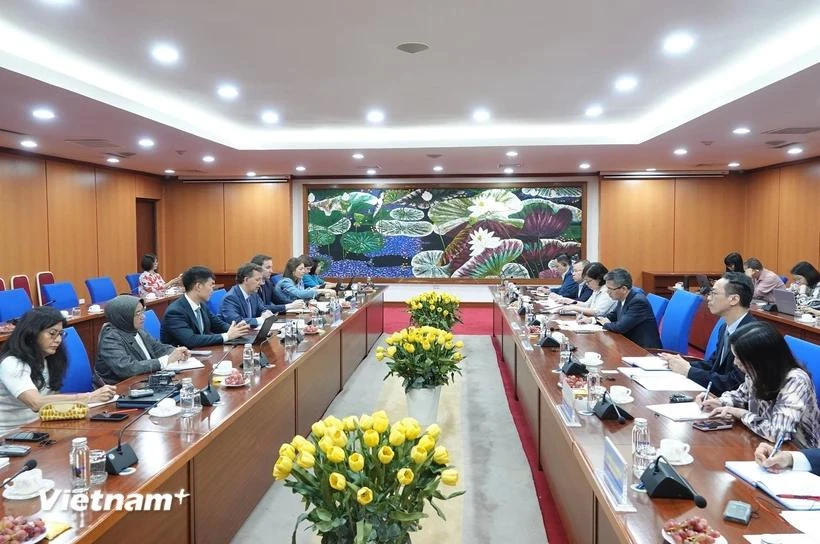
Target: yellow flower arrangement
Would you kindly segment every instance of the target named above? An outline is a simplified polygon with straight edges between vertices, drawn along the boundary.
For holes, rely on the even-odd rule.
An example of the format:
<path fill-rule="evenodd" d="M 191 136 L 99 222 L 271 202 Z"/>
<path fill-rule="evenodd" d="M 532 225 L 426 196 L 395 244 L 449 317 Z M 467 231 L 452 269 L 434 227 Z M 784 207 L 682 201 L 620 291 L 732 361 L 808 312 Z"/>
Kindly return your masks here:
<path fill-rule="evenodd" d="M 292 441 L 281 446 L 273 471 L 274 478 L 301 495 L 306 506 L 306 512 L 299 516 L 293 535 L 305 519 L 312 523 L 312 529 L 322 536 L 322 544 L 409 544 L 409 533 L 420 530 L 425 501 L 429 503 L 440 517 L 444 517 L 434 500 L 448 500 L 463 494 L 463 490 L 446 495 L 439 489 L 440 485 L 455 486 L 460 475 L 449 463 L 449 455 L 445 447 L 439 444 L 441 429 L 435 423 L 424 430 L 414 418 L 407 418 L 391 423 L 383 411 L 357 418 L 327 418 L 314 424 L 308 437 L 295 436 Z M 380 432 L 374 427 L 377 421 L 386 425 Z M 327 448 L 321 448 L 321 441 L 331 441 Z"/>
<path fill-rule="evenodd" d="M 449 331 L 456 322 L 461 322 L 459 311 L 460 300 L 455 296 L 437 291 L 427 291 L 404 301 L 411 318 L 411 323 L 416 326 L 430 326 Z"/>
<path fill-rule="evenodd" d="M 464 346 L 461 341 L 453 342 L 453 336 L 451 332 L 429 326 L 411 327 L 394 333 L 384 340 L 388 347 L 377 346 L 375 357 L 380 361 L 385 360 L 389 370 L 388 375 L 396 375 L 402 378 L 405 390 L 436 387 L 449 384 L 455 373 L 461 374 L 460 361 L 464 358 L 460 350 Z"/>

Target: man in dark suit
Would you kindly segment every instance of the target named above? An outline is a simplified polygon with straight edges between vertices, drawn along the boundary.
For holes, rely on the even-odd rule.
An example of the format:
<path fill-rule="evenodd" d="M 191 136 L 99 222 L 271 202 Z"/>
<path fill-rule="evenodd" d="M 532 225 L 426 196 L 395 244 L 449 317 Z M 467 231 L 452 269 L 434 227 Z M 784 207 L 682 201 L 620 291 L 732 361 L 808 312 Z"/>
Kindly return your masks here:
<path fill-rule="evenodd" d="M 668 361 L 670 370 L 686 376 L 706 388 L 711 381 L 711 391 L 719 397 L 723 392 L 737 389 L 744 380 L 746 375 L 734 364 L 734 356 L 729 346 L 729 336 L 739 327 L 755 321 L 749 309 L 753 294 L 753 284 L 749 277 L 739 272 L 728 272 L 714 284 L 707 298 L 708 309 L 723 320 L 719 330 L 718 342 L 715 351 L 708 360 L 690 362 L 680 355 L 663 353 L 659 356 Z"/>
<path fill-rule="evenodd" d="M 305 307 L 304 301 L 300 299 L 290 303 L 286 303 L 278 298 L 275 292 L 276 283 L 281 280 L 281 276 L 273 274 L 272 258 L 264 254 L 258 254 L 253 257 L 250 262 L 260 266 L 262 270 L 263 279 L 259 289 L 258 293 L 263 303 L 264 309 L 269 310 L 274 313 L 284 313 L 288 310 L 293 309 L 300 309 Z"/>
<path fill-rule="evenodd" d="M 651 307 L 644 294 L 632 289 L 632 278 L 629 272 L 622 268 L 616 268 L 607 273 L 604 278 L 610 296 L 616 303 L 615 307 L 607 316 L 595 318 L 581 318 L 580 322 L 593 323 L 597 320 L 605 330 L 622 334 L 633 342 L 647 349 L 656 349 L 661 347 L 658 326 Z"/>
<path fill-rule="evenodd" d="M 820 449 L 816 448 L 804 449 L 800 451 L 781 451 L 772 456 L 773 447 L 770 443 L 762 442 L 755 451 L 755 459 L 758 464 L 772 472 L 779 472 L 790 469 L 797 471 L 810 472 L 816 475 L 820 476 Z"/>
<path fill-rule="evenodd" d="M 556 257 L 556 265 L 557 269 L 562 275 L 562 284 L 558 287 L 550 289 L 554 294 L 562 297 L 574 299 L 577 295 L 578 291 L 578 285 L 573 278 L 571 267 L 572 263 L 570 257 L 565 254 L 561 254 Z"/>
<path fill-rule="evenodd" d="M 585 268 L 590 264 L 585 258 L 572 264 L 571 271 L 572 279 L 576 285 L 575 289 L 567 296 L 561 296 L 554 294 L 549 298 L 565 303 L 570 304 L 574 301 L 585 302 L 591 297 L 592 291 L 583 280 Z"/>
<path fill-rule="evenodd" d="M 161 339 L 163 343 L 177 346 L 180 345 L 192 348 L 224 343 L 229 340 L 247 335 L 251 328 L 243 322 L 229 324 L 210 312 L 206 303 L 210 299 L 215 281 L 212 270 L 202 266 L 194 266 L 185 271 L 181 277 L 186 293 L 168 306 L 165 312 L 161 330 Z"/>
<path fill-rule="evenodd" d="M 237 284 L 231 288 L 222 301 L 219 314 L 225 322 L 244 322 L 252 327 L 256 327 L 274 313 L 264 308 L 264 304 L 258 293 L 263 280 L 262 266 L 247 262 L 238 269 L 236 277 Z"/>

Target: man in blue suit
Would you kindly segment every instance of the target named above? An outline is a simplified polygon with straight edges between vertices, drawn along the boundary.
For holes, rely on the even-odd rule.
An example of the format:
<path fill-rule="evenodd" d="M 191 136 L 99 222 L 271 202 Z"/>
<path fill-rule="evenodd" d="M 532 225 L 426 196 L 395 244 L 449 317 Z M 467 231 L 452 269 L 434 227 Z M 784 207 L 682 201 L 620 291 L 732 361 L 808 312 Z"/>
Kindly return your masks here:
<path fill-rule="evenodd" d="M 227 322 L 244 322 L 252 327 L 256 327 L 274 313 L 264 308 L 264 304 L 258 293 L 260 287 L 263 281 L 263 272 L 261 266 L 251 263 L 245 263 L 238 269 L 236 277 L 237 284 L 231 288 L 222 301 L 220 309 L 220 317 Z"/>
<path fill-rule="evenodd" d="M 745 375 L 734 363 L 734 356 L 729 346 L 729 336 L 739 327 L 755 321 L 749 310 L 754 290 L 752 280 L 741 272 L 728 272 L 714 284 L 707 298 L 707 304 L 711 313 L 724 319 L 719 331 L 717 347 L 709 359 L 690 362 L 680 355 L 662 353 L 658 355 L 668 361 L 670 370 L 683 375 L 706 388 L 711 381 L 711 391 L 719 397 L 723 392 L 737 389 L 744 381 Z"/>
<path fill-rule="evenodd" d="M 632 289 L 632 278 L 629 272 L 622 268 L 616 268 L 607 273 L 604 278 L 610 297 L 617 303 L 612 311 L 605 317 L 598 317 L 580 318 L 581 322 L 590 323 L 599 322 L 605 330 L 622 334 L 636 344 L 647 349 L 659 349 L 661 345 L 658 327 L 651 306 L 644 294 Z"/>
<path fill-rule="evenodd" d="M 820 476 L 820 449 L 816 448 L 804 449 L 800 451 L 781 451 L 772 456 L 773 447 L 770 443 L 763 442 L 757 448 L 755 452 L 755 461 L 763 467 L 772 472 L 779 472 L 790 469 L 797 471 L 809 472 Z"/>
<path fill-rule="evenodd" d="M 232 322 L 228 324 L 217 315 L 211 314 L 206 303 L 210 299 L 215 281 L 212 270 L 202 266 L 194 266 L 185 271 L 181 277 L 186 293 L 167 307 L 164 316 L 161 331 L 161 341 L 166 344 L 194 348 L 224 343 L 230 340 L 249 334 L 250 328 L 245 322 Z"/>
<path fill-rule="evenodd" d="M 561 254 L 556 257 L 556 264 L 557 270 L 562 274 L 562 284 L 558 287 L 550 289 L 557 296 L 574 299 L 578 296 L 578 283 L 573 279 L 572 268 L 571 270 L 572 263 L 570 257 L 565 254 Z"/>
<path fill-rule="evenodd" d="M 592 291 L 583 280 L 585 268 L 590 264 L 585 258 L 572 264 L 571 271 L 572 280 L 575 282 L 575 288 L 566 296 L 561 296 L 557 294 L 553 294 L 550 298 L 564 303 L 571 304 L 575 301 L 584 302 L 588 300 L 592 294 Z"/>
<path fill-rule="evenodd" d="M 264 254 L 258 254 L 253 257 L 250 262 L 259 265 L 262 269 L 263 278 L 258 293 L 263 303 L 265 309 L 275 313 L 283 313 L 288 310 L 299 309 L 306 307 L 304 301 L 300 299 L 290 303 L 286 303 L 279 299 L 275 291 L 276 283 L 281 280 L 281 276 L 273 274 L 272 258 Z"/>

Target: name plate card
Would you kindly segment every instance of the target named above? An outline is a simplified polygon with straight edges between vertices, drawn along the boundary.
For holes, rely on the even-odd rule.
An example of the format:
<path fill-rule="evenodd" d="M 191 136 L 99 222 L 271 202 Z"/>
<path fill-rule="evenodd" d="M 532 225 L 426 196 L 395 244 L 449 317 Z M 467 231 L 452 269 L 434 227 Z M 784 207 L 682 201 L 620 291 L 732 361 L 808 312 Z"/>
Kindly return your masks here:
<path fill-rule="evenodd" d="M 635 508 L 629 501 L 627 497 L 627 492 L 631 475 L 629 464 L 620 453 L 609 437 L 604 437 L 603 470 L 596 470 L 596 474 L 603 485 L 605 491 L 616 510 L 620 512 L 636 512 Z"/>

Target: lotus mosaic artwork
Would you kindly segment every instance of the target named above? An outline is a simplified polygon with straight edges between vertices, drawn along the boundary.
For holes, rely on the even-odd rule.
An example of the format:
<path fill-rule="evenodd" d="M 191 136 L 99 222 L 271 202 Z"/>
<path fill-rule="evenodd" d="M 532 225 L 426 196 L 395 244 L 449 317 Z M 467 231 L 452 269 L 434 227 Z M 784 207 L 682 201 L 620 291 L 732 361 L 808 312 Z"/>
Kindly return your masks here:
<path fill-rule="evenodd" d="M 560 253 L 580 255 L 583 229 L 583 186 L 547 185 L 541 187 L 520 187 L 498 188 L 464 186 L 442 189 L 391 188 L 349 189 L 309 187 L 307 193 L 308 253 L 323 262 L 322 274 L 336 277 L 415 278 L 541 278 L 554 276 L 548 265 Z"/>

